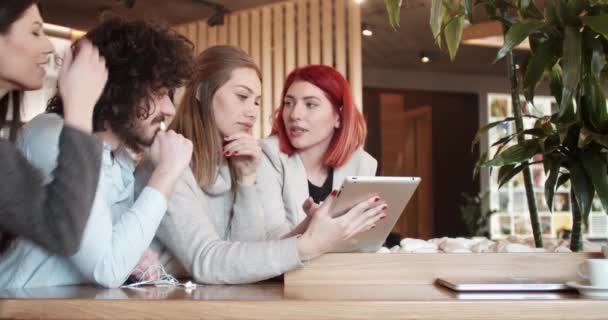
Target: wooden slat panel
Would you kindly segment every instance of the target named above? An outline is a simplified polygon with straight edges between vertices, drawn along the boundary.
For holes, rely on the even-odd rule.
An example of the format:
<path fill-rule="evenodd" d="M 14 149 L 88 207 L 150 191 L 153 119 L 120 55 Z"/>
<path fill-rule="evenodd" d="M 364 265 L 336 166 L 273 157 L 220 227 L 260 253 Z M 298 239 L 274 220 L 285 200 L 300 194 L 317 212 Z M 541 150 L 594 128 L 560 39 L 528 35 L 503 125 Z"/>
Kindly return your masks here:
<path fill-rule="evenodd" d="M 229 44 L 234 46 L 238 46 L 238 39 L 239 31 L 238 16 L 236 15 L 229 15 L 228 19 L 229 23 L 229 38 L 228 42 Z"/>
<path fill-rule="evenodd" d="M 228 26 L 225 19 L 225 23 L 223 25 L 217 26 L 218 30 L 218 42 L 216 43 L 224 45 L 228 43 Z"/>
<path fill-rule="evenodd" d="M 333 17 L 332 5 L 333 1 L 326 1 L 322 1 L 322 41 L 322 58 L 321 63 L 326 65 L 333 66 L 333 31 L 334 33 L 333 21 L 334 15 Z"/>
<path fill-rule="evenodd" d="M 283 16 L 284 5 L 278 5 L 273 7 L 273 69 L 273 97 L 272 108 L 273 110 L 279 106 L 281 97 L 281 93 L 284 79 L 285 68 L 284 49 L 284 21 Z"/>
<path fill-rule="evenodd" d="M 295 5 L 292 1 L 285 4 L 285 67 L 284 71 L 286 75 L 294 69 L 296 65 L 295 61 L 296 56 L 296 52 L 295 48 L 296 44 L 295 14 Z"/>
<path fill-rule="evenodd" d="M 197 52 L 199 53 L 205 50 L 208 46 L 208 26 L 206 22 L 207 21 L 199 21 L 198 23 L 197 21 L 198 29 L 198 36 L 197 47 L 199 51 Z"/>
<path fill-rule="evenodd" d="M 336 35 L 335 44 L 336 50 L 335 55 L 336 63 L 335 68 L 340 72 L 347 78 L 346 55 L 346 21 L 345 19 L 346 9 L 344 0 L 335 0 L 335 29 Z"/>
<path fill-rule="evenodd" d="M 297 66 L 304 66 L 308 64 L 308 51 L 309 47 L 308 38 L 308 19 L 307 15 L 308 7 L 308 0 L 300 0 L 296 2 L 297 6 L 297 59 Z"/>
<path fill-rule="evenodd" d="M 213 27 L 208 27 L 208 47 L 215 46 L 217 43 L 218 32 L 218 28 L 215 26 Z"/>
<path fill-rule="evenodd" d="M 349 1 L 349 17 L 348 21 L 349 25 L 348 31 L 349 39 L 348 53 L 349 53 L 348 61 L 349 73 L 348 77 L 351 87 L 356 105 L 359 110 L 362 110 L 362 64 L 361 41 L 361 6 L 352 1 Z"/>
<path fill-rule="evenodd" d="M 239 46 L 245 51 L 249 53 L 251 52 L 250 45 L 250 35 L 249 12 L 244 12 L 239 15 L 240 29 Z"/>
<path fill-rule="evenodd" d="M 261 66 L 261 52 L 260 47 L 261 43 L 260 28 L 260 10 L 252 10 L 250 13 L 250 27 L 251 35 L 250 39 L 251 43 L 251 49 L 250 54 L 254 61 L 258 66 Z M 259 117 L 257 122 L 253 129 L 253 133 L 255 137 L 262 138 L 262 134 L 263 126 L 262 127 L 263 118 Z"/>
<path fill-rule="evenodd" d="M 262 110 L 261 114 L 262 126 L 262 132 L 263 136 L 268 136 L 270 133 L 271 125 L 271 117 L 273 100 L 272 89 L 272 30 L 271 26 L 272 12 L 270 7 L 264 7 L 262 10 L 262 43 L 261 47 L 262 51 L 262 61 L 261 65 L 262 69 Z"/>
<path fill-rule="evenodd" d="M 194 52 L 197 52 L 198 48 L 198 33 L 197 24 L 198 23 L 195 22 L 187 24 L 187 35 L 188 39 L 194 43 Z"/>
<path fill-rule="evenodd" d="M 187 36 L 187 29 L 186 25 L 178 25 L 174 27 L 174 30 L 181 35 L 188 37 Z"/>
<path fill-rule="evenodd" d="M 310 0 L 309 22 L 310 38 L 309 44 L 310 58 L 309 64 L 321 64 L 321 57 L 320 59 L 321 52 L 321 46 L 320 23 L 320 7 L 319 0 Z"/>
<path fill-rule="evenodd" d="M 261 52 L 260 48 L 261 44 L 261 36 L 260 32 L 261 24 L 260 17 L 261 13 L 260 10 L 252 10 L 251 13 L 251 23 L 250 27 L 251 33 L 251 50 L 250 54 L 257 65 L 261 67 Z"/>

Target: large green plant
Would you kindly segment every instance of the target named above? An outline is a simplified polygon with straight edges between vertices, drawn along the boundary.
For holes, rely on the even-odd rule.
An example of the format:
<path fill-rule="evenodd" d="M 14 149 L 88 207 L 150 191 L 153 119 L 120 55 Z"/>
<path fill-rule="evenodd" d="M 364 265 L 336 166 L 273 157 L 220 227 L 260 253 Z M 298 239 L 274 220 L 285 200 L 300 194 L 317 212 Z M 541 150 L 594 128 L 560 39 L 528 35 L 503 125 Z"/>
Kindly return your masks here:
<path fill-rule="evenodd" d="M 542 13 L 532 0 L 432 0 L 430 24 L 433 35 L 439 47 L 444 39 L 452 60 L 456 55 L 464 27 L 465 18 L 473 23 L 473 8 L 482 5 L 489 19 L 500 21 L 504 27 L 504 45 L 498 52 L 496 60 L 507 59 L 514 113 L 514 117 L 490 124 L 480 129 L 473 143 L 490 129 L 504 122 L 515 122 L 516 132 L 493 143 L 499 150 L 488 159 L 484 154 L 480 160 L 480 166 L 499 167 L 498 176 L 499 186 L 503 185 L 519 173 L 523 172 L 533 231 L 537 246 L 542 245 L 542 241 L 529 171 L 530 159 L 541 154 L 544 169 L 548 177 L 545 184 L 545 197 L 548 207 L 552 208 L 554 192 L 561 185 L 570 179 L 573 221 L 571 240 L 571 250 L 580 251 L 581 223 L 586 221 L 590 211 L 593 197 L 597 193 L 605 210 L 608 210 L 608 174 L 606 156 L 608 148 L 608 113 L 604 91 L 607 76 L 606 57 L 608 53 L 608 0 L 548 0 Z M 550 116 L 538 118 L 533 128 L 524 130 L 519 98 L 521 88 L 527 101 L 532 104 L 536 87 L 544 78 L 549 81 L 551 93 L 559 105 L 559 110 Z M 513 49 L 526 39 L 530 39 L 531 57 L 527 65 L 521 71 L 523 75 L 523 84 L 519 84 L 513 57 Z M 385 0 L 391 24 L 397 27 L 401 0 Z M 518 144 L 509 145 L 514 138 Z"/>

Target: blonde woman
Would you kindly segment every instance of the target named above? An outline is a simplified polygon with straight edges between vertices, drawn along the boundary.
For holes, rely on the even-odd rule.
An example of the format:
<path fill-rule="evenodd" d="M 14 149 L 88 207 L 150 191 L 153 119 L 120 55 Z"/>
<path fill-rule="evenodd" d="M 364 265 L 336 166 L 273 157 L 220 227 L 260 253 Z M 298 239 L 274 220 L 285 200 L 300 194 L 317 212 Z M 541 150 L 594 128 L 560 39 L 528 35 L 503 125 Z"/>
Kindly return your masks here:
<path fill-rule="evenodd" d="M 322 207 L 309 206 L 308 212 L 315 216 L 301 235 L 284 235 L 285 239 L 267 239 L 263 208 L 257 190 L 257 168 L 262 153 L 257 141 L 251 134 L 251 129 L 258 117 L 261 88 L 261 78 L 259 68 L 245 52 L 233 46 L 216 46 L 206 50 L 196 59 L 196 70 L 170 128 L 190 139 L 195 146 L 190 167 L 178 181 L 157 235 L 160 244 L 161 260 L 171 273 L 181 275 L 178 270 L 171 268 L 176 261 L 196 282 L 212 284 L 227 284 L 248 283 L 271 278 L 298 267 L 305 261 L 329 251 L 340 241 L 351 237 L 379 219 L 381 210 L 373 198 L 363 202 L 338 219 L 330 218 L 327 211 L 336 193 L 330 196 Z M 145 183 L 147 169 L 145 164 L 138 173 L 140 184 Z"/>

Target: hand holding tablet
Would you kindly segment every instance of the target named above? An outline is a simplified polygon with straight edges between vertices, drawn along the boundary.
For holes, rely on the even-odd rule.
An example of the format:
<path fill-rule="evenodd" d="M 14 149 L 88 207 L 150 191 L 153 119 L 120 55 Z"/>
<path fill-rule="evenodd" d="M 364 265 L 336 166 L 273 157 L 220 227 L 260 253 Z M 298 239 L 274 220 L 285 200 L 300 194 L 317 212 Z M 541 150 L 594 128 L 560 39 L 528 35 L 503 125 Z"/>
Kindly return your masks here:
<path fill-rule="evenodd" d="M 388 208 L 378 196 L 372 196 L 357 202 L 347 210 L 341 216 L 334 216 L 330 215 L 330 211 L 338 193 L 335 189 L 317 209 L 310 213 L 311 220 L 306 230 L 299 238 L 297 243 L 300 259 L 305 260 L 309 260 L 333 250 L 342 243 L 368 230 L 375 228 L 379 221 L 387 217 L 383 212 Z"/>
<path fill-rule="evenodd" d="M 377 224 L 377 228 L 370 229 L 363 232 L 343 241 L 337 246 L 332 249 L 332 252 L 375 252 L 379 250 L 388 235 L 393 228 L 420 183 L 421 179 L 417 177 L 376 177 L 348 176 L 345 180 L 342 186 L 341 191 L 337 197 L 332 203 L 330 211 L 330 216 L 335 217 L 340 217 L 351 208 L 355 207 L 359 203 L 373 197 L 380 197 L 387 207 L 384 213 L 386 217 L 383 221 Z"/>

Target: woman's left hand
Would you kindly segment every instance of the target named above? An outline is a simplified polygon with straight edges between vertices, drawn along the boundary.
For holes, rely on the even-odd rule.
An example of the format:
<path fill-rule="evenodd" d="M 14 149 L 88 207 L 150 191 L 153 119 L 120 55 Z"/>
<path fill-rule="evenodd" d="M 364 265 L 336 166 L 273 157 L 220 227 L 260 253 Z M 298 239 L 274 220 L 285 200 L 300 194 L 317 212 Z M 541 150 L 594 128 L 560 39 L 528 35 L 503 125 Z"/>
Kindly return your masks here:
<path fill-rule="evenodd" d="M 255 184 L 257 167 L 261 156 L 261 148 L 257 139 L 247 133 L 236 133 L 232 135 L 224 137 L 224 139 L 230 142 L 224 146 L 223 150 L 224 154 L 234 166 L 237 172 L 237 181 L 242 185 L 251 185 Z"/>

